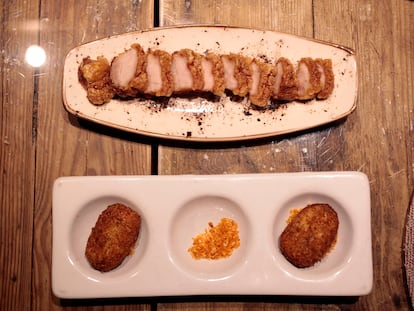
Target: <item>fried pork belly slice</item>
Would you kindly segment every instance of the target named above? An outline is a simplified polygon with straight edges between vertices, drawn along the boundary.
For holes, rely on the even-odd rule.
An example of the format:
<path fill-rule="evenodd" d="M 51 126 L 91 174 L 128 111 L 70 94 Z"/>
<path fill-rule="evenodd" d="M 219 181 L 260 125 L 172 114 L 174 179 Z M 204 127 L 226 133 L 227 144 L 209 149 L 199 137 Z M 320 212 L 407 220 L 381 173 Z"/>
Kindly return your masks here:
<path fill-rule="evenodd" d="M 233 94 L 241 96 L 246 96 L 250 90 L 252 82 L 251 71 L 250 65 L 253 59 L 244 56 L 231 53 L 233 54 L 223 55 L 221 58 L 223 62 L 224 68 L 224 72 L 225 88 L 233 92 Z"/>
<path fill-rule="evenodd" d="M 302 58 L 298 63 L 297 69 L 297 73 L 296 73 L 298 81 L 298 99 L 303 100 L 307 100 L 315 98 L 318 93 L 322 90 L 321 81 L 321 72 L 318 67 L 317 63 L 311 58 Z"/>
<path fill-rule="evenodd" d="M 276 69 L 273 65 L 256 60 L 253 60 L 251 64 L 251 73 L 252 82 L 249 94 L 250 101 L 257 107 L 265 107 L 268 103 L 271 96 L 273 87 L 275 80 Z"/>
<path fill-rule="evenodd" d="M 276 66 L 277 71 L 272 96 L 276 99 L 289 101 L 297 99 L 298 87 L 298 82 L 294 68 L 293 64 L 287 59 L 282 57 L 277 60 Z"/>
<path fill-rule="evenodd" d="M 203 88 L 203 71 L 201 63 L 202 55 L 199 54 L 189 49 L 183 49 L 172 53 L 172 59 L 171 70 L 173 78 L 174 84 L 174 92 L 176 93 L 192 91 L 201 91 Z"/>
<path fill-rule="evenodd" d="M 237 88 L 238 84 L 237 80 L 235 77 L 235 63 L 233 59 L 230 55 L 223 55 L 222 54 L 221 59 L 223 63 L 224 74 L 225 88 L 232 91 Z"/>
<path fill-rule="evenodd" d="M 110 77 L 114 88 L 117 94 L 122 97 L 133 97 L 145 90 L 148 82 L 147 75 L 145 71 L 146 61 L 145 52 L 139 44 L 133 44 L 131 48 L 120 54 L 113 59 L 111 64 Z"/>
<path fill-rule="evenodd" d="M 101 105 L 110 101 L 114 97 L 115 93 L 112 87 L 110 79 L 110 65 L 107 59 L 103 57 L 99 56 L 96 60 L 93 60 L 88 57 L 84 58 L 78 70 L 78 79 L 82 86 L 86 89 L 87 93 L 87 97 L 89 101 L 93 104 L 97 105 Z"/>
<path fill-rule="evenodd" d="M 315 61 L 318 67 L 318 69 L 321 73 L 321 80 L 320 78 L 321 86 L 321 91 L 317 94 L 317 98 L 320 99 L 327 99 L 332 92 L 334 87 L 334 76 L 332 67 L 332 63 L 331 59 L 321 59 L 319 58 L 315 60 Z"/>
<path fill-rule="evenodd" d="M 174 85 L 173 76 L 171 72 L 172 56 L 168 53 L 164 51 L 160 50 L 148 50 L 147 55 L 146 69 L 146 73 L 148 78 L 148 83 L 145 92 L 147 94 L 158 96 L 171 96 L 174 89 Z"/>
<path fill-rule="evenodd" d="M 223 96 L 225 88 L 224 69 L 223 60 L 222 62 L 221 57 L 213 53 L 209 53 L 201 58 L 201 63 L 203 75 L 203 82 L 204 80 L 202 91 L 209 92 L 219 96 Z"/>

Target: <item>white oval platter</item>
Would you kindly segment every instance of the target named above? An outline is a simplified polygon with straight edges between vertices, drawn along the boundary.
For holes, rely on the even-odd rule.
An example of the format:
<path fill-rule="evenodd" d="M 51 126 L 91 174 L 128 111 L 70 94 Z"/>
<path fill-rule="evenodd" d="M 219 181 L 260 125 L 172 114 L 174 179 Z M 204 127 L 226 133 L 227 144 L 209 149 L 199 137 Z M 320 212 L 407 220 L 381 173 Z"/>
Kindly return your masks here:
<path fill-rule="evenodd" d="M 77 116 L 97 123 L 127 131 L 155 137 L 200 141 L 222 141 L 241 140 L 279 135 L 312 128 L 344 118 L 355 109 L 357 92 L 357 70 L 355 54 L 351 49 L 334 44 L 273 31 L 221 26 L 206 26 L 184 26 L 144 30 L 109 37 L 78 46 L 70 51 L 65 60 L 63 80 L 63 95 L 64 105 L 68 112 Z M 261 57 L 273 62 L 282 56 L 288 58 L 295 64 L 301 57 L 328 58 L 332 60 L 335 79 L 334 91 L 327 100 L 314 100 L 306 102 L 292 102 L 281 105 L 274 109 L 258 110 L 249 107 L 248 99 L 236 100 L 229 95 L 217 98 L 207 97 L 170 97 L 167 102 L 149 99 L 113 100 L 101 106 L 95 106 L 88 101 L 85 90 L 78 81 L 78 68 L 83 59 L 88 56 L 92 58 L 103 55 L 109 60 L 130 47 L 134 43 L 138 43 L 145 49 L 161 49 L 171 53 L 183 48 L 189 48 L 200 53 L 211 51 L 218 54 L 237 53 L 252 57 Z"/>

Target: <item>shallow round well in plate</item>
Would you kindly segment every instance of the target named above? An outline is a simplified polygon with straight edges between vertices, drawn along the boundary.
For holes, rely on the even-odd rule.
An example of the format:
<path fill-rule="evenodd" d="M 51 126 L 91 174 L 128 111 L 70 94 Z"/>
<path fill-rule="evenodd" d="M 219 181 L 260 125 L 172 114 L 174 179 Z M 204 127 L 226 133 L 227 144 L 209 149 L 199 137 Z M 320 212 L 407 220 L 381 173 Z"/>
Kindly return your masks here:
<path fill-rule="evenodd" d="M 139 267 L 139 262 L 144 255 L 146 248 L 148 237 L 148 231 L 145 219 L 139 209 L 126 199 L 116 196 L 103 196 L 90 201 L 79 209 L 72 222 L 70 233 L 69 250 L 69 257 L 70 261 L 75 268 L 86 277 L 97 282 L 106 281 L 114 282 L 134 275 Z M 110 205 L 115 203 L 121 203 L 135 210 L 141 217 L 141 226 L 139 236 L 132 254 L 126 257 L 122 264 L 113 270 L 103 273 L 94 269 L 89 263 L 85 255 L 85 249 L 88 238 L 100 214 Z"/>
<path fill-rule="evenodd" d="M 335 276 L 340 273 L 344 266 L 352 259 L 351 252 L 354 236 L 354 232 L 352 222 L 345 206 L 333 198 L 327 195 L 318 193 L 306 193 L 294 196 L 281 205 L 281 207 L 275 217 L 273 229 L 273 234 L 275 250 L 275 263 L 286 273 L 294 278 L 313 281 L 318 281 L 327 279 Z M 279 238 L 284 229 L 286 228 L 291 211 L 296 209 L 298 210 L 315 203 L 325 203 L 330 205 L 337 213 L 339 221 L 338 234 L 336 243 L 332 250 L 319 262 L 313 266 L 308 268 L 297 268 L 284 257 L 279 248 Z"/>
<path fill-rule="evenodd" d="M 169 233 L 170 238 L 169 245 L 169 252 L 170 260 L 182 271 L 197 279 L 216 280 L 230 277 L 238 271 L 246 262 L 246 256 L 249 245 L 248 238 L 250 229 L 250 225 L 246 216 L 243 211 L 237 203 L 225 197 L 207 195 L 194 198 L 186 202 L 179 208 L 172 221 Z M 192 245 L 192 238 L 203 232 L 209 227 L 208 223 L 211 222 L 215 225 L 224 217 L 230 218 L 237 222 L 239 231 L 240 243 L 240 247 L 234 250 L 231 256 L 226 258 L 213 260 L 205 259 L 194 259 L 188 250 Z"/>

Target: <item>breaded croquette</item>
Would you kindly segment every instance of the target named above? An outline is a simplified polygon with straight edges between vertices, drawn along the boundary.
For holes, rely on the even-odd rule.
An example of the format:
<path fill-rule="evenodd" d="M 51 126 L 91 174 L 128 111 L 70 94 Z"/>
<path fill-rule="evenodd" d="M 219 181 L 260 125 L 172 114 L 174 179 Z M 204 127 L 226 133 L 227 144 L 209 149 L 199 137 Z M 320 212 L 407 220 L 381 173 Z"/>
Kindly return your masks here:
<path fill-rule="evenodd" d="M 298 268 L 304 268 L 312 266 L 323 258 L 332 248 L 335 244 L 337 237 L 339 222 L 337 214 L 329 204 L 311 204 L 302 209 L 298 214 L 293 217 L 282 233 L 279 239 L 279 248 L 286 259 Z"/>
<path fill-rule="evenodd" d="M 128 255 L 130 255 L 137 240 L 140 231 L 141 219 L 140 215 L 132 209 L 120 203 L 116 203 L 109 206 L 100 214 L 95 225 L 92 230 L 87 242 L 85 253 L 87 259 L 93 268 L 102 272 L 106 272 L 114 269 L 120 265 Z"/>

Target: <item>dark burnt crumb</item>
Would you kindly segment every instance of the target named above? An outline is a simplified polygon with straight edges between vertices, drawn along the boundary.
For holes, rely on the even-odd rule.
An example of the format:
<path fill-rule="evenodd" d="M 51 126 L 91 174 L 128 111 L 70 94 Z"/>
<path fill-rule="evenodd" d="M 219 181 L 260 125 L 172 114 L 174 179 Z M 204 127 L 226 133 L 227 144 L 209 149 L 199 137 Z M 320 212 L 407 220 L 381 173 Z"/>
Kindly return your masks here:
<path fill-rule="evenodd" d="M 216 43 L 215 41 L 216 45 L 220 46 L 220 44 L 217 40 Z"/>
<path fill-rule="evenodd" d="M 271 111 L 273 111 L 277 109 L 279 109 L 283 107 L 286 107 L 286 102 L 273 99 L 270 102 L 270 104 L 267 109 Z"/>
<path fill-rule="evenodd" d="M 199 46 L 202 44 L 198 43 L 195 45 Z"/>
<path fill-rule="evenodd" d="M 284 44 L 284 42 L 281 38 L 278 42 L 280 47 Z"/>
<path fill-rule="evenodd" d="M 225 95 L 230 98 L 230 100 L 234 102 L 241 103 L 243 102 L 244 98 L 243 96 L 235 95 L 229 90 L 225 90 Z"/>
<path fill-rule="evenodd" d="M 204 32 L 207 33 L 209 31 L 205 29 Z"/>
<path fill-rule="evenodd" d="M 191 137 L 192 136 L 192 132 L 191 131 L 187 131 L 186 136 L 187 137 Z"/>
<path fill-rule="evenodd" d="M 261 59 L 259 60 L 262 60 L 264 63 L 271 64 L 273 63 L 272 59 L 271 59 L 266 55 L 262 54 L 264 55 L 260 55 L 257 57 Z"/>
<path fill-rule="evenodd" d="M 257 122 L 260 122 L 262 120 L 259 118 L 257 118 Z"/>
<path fill-rule="evenodd" d="M 167 108 L 171 106 L 172 105 L 168 102 L 170 102 L 170 98 L 168 97 L 159 97 L 155 98 L 156 102 L 159 103 L 161 108 Z"/>
<path fill-rule="evenodd" d="M 245 116 L 251 116 L 252 114 L 249 110 L 245 110 L 244 113 Z"/>
<path fill-rule="evenodd" d="M 198 121 L 198 126 L 201 126 L 202 124 L 202 122 L 200 121 Z"/>

